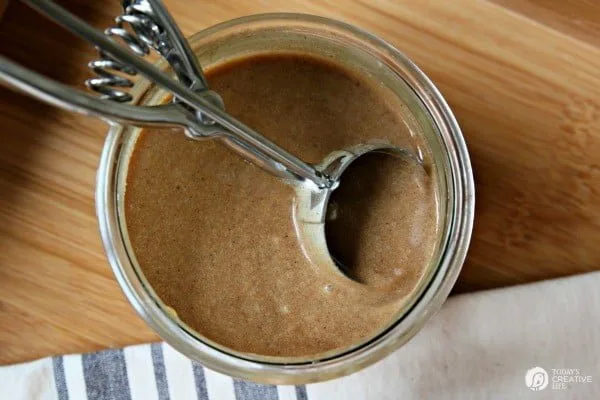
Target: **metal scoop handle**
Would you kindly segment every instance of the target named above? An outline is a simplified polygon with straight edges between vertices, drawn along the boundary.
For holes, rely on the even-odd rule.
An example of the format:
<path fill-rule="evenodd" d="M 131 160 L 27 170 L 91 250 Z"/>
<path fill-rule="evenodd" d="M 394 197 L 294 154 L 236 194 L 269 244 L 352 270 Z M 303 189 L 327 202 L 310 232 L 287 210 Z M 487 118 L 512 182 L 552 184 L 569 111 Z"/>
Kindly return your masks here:
<path fill-rule="evenodd" d="M 196 57 L 183 34 L 161 0 L 124 0 L 123 5 L 125 8 L 130 7 L 145 7 L 150 6 L 148 12 L 165 32 L 168 38 L 170 38 L 169 45 L 161 54 L 170 64 L 181 82 L 186 86 L 195 91 L 204 90 L 208 90 L 208 83 L 203 73 L 202 68 L 198 62 Z"/>
<path fill-rule="evenodd" d="M 332 186 L 334 182 L 311 165 L 303 161 L 275 144 L 212 104 L 202 93 L 198 93 L 174 80 L 143 59 L 138 57 L 80 19 L 49 0 L 22 0 L 43 14 L 82 38 L 92 43 L 116 59 L 132 67 L 151 81 L 170 92 L 186 105 L 208 117 L 223 129 L 212 131 L 180 106 L 179 111 L 173 107 L 169 109 L 154 107 L 141 107 L 107 102 L 65 86 L 26 69 L 2 57 L 0 59 L 0 78 L 29 94 L 55 105 L 74 111 L 101 117 L 110 121 L 114 121 L 145 125 L 176 125 L 200 132 L 213 132 L 205 137 L 226 135 L 241 146 L 239 152 L 248 157 L 244 150 L 254 153 L 251 161 L 270 159 L 270 167 L 279 171 L 278 176 L 286 175 L 300 181 L 311 182 L 319 188 L 327 188 Z"/>

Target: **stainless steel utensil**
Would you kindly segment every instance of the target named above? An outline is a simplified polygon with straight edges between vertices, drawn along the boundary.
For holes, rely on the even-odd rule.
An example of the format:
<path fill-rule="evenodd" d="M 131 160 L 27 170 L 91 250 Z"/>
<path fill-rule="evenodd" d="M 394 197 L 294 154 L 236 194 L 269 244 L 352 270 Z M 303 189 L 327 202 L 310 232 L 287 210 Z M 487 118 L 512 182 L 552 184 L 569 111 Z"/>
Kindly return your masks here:
<path fill-rule="evenodd" d="M 332 153 L 316 166 L 306 163 L 288 152 L 225 112 L 223 102 L 218 94 L 210 90 L 200 65 L 174 21 L 160 0 L 123 0 L 124 14 L 116 18 L 116 25 L 101 33 L 50 0 L 21 0 L 80 37 L 92 43 L 99 49 L 100 59 L 88 64 L 97 76 L 86 81 L 88 88 L 100 93 L 100 97 L 94 97 L 46 78 L 22 67 L 0 56 L 0 78 L 28 94 L 68 110 L 99 117 L 111 123 L 115 122 L 143 126 L 178 126 L 184 128 L 188 136 L 196 140 L 218 138 L 232 149 L 272 174 L 294 185 L 297 194 L 294 209 L 297 232 L 307 255 L 315 262 L 335 265 L 327 249 L 324 227 L 327 205 L 332 191 L 338 187 L 342 174 L 351 163 L 366 153 L 383 152 L 412 157 L 407 151 L 387 144 L 363 144 Z M 175 96 L 171 104 L 152 106 L 134 106 L 126 103 L 133 99 L 125 89 L 134 85 L 130 78 L 140 73 Z M 158 52 L 170 64 L 177 79 L 173 79 L 143 59 L 152 50 Z M 111 39 L 119 37 L 129 48 L 122 47 Z"/>
<path fill-rule="evenodd" d="M 118 44 L 80 19 L 49 0 L 22 0 L 46 16 L 82 38 L 94 44 L 108 57 L 92 67 L 109 67 L 139 73 L 174 95 L 178 102 L 163 106 L 141 107 L 106 101 L 110 98 L 123 101 L 126 96 L 106 91 L 104 99 L 94 97 L 44 77 L 12 62 L 0 55 L 0 78 L 26 93 L 45 101 L 68 110 L 99 117 L 110 122 L 125 123 L 142 126 L 155 125 L 184 127 L 189 136 L 196 139 L 225 138 L 228 145 L 243 156 L 274 175 L 295 183 L 324 188 L 332 187 L 335 182 L 312 166 L 296 157 L 226 113 L 214 103 L 218 96 L 206 88 L 205 80 L 195 61 L 190 61 L 189 47 L 181 42 L 174 24 L 164 31 L 169 41 L 161 42 L 168 61 L 174 63 L 176 74 L 186 80 L 199 91 L 183 85 L 124 47 Z M 159 0 L 140 0 L 132 3 L 125 1 L 126 8 L 135 6 L 141 9 L 150 8 L 159 20 L 167 21 L 170 17 Z M 114 78 L 105 80 L 106 86 L 88 80 L 88 85 L 98 90 L 111 84 L 127 85 L 124 81 L 116 82 Z"/>

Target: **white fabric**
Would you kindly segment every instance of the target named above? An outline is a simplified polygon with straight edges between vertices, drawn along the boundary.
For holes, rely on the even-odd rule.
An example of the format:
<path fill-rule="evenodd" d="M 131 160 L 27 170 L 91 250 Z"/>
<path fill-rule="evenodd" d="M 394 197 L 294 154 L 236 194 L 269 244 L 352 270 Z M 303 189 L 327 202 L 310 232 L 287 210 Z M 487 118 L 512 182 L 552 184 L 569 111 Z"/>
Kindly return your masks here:
<path fill-rule="evenodd" d="M 76 354 L 77 355 L 70 355 L 63 357 L 66 382 L 71 400 L 72 399 L 86 399 L 86 389 L 83 377 L 83 369 L 81 360 L 81 356 Z M 0 387 L 5 387 L 4 385 L 0 384 Z M 11 386 L 7 384 L 6 386 Z"/>
<path fill-rule="evenodd" d="M 207 382 L 207 388 L 208 394 L 210 399 L 227 400 L 235 400 L 235 394 L 233 386 L 233 382 L 231 377 L 221 374 L 211 370 L 205 369 L 205 375 Z"/>
<path fill-rule="evenodd" d="M 164 346 L 164 360 L 169 390 L 170 399 L 192 400 L 196 400 L 196 392 L 188 389 L 195 387 L 191 364 L 187 358 L 168 346 Z"/>
<path fill-rule="evenodd" d="M 237 381 L 204 368 L 204 391 L 200 390 L 190 362 L 167 346 L 161 346 L 170 398 L 234 399 L 237 392 L 238 400 L 255 399 L 255 394 L 243 397 L 241 393 L 262 393 L 274 398 L 294 400 L 305 397 L 299 390 L 305 391 L 308 400 L 361 399 L 600 399 L 600 271 L 567 278 L 453 297 L 413 340 L 379 363 L 351 376 L 305 387 L 278 387 L 275 391 L 259 388 L 234 389 Z M 61 400 L 57 393 L 55 358 L 17 365 L 0 367 L 0 399 L 20 400 L 55 399 Z M 126 348 L 123 353 L 129 379 L 130 397 L 136 399 L 148 391 L 147 398 L 157 399 L 157 379 L 151 369 L 150 344 Z M 82 367 L 82 356 L 62 356 L 68 399 L 87 399 L 85 371 L 96 371 Z M 549 386 L 534 392 L 526 386 L 525 373 L 533 367 L 542 367 L 548 372 Z M 583 380 L 587 382 L 567 383 L 567 389 L 553 389 L 559 380 Z M 566 369 L 560 373 L 552 369 Z"/>
<path fill-rule="evenodd" d="M 128 368 L 127 373 L 131 396 L 131 400 L 158 400 L 158 393 L 156 385 L 147 383 L 154 381 L 154 372 L 152 358 L 147 346 L 132 346 L 124 349 L 124 354 L 127 366 L 135 365 L 135 368 Z"/>
<path fill-rule="evenodd" d="M 0 399 L 13 399 L 18 400 L 22 399 L 57 400 L 57 396 L 55 390 L 48 390 L 54 388 L 54 379 L 52 363 L 48 358 L 31 362 L 8 367 L 0 367 Z"/>
<path fill-rule="evenodd" d="M 278 389 L 278 392 L 279 400 L 296 400 L 297 398 L 294 386 L 283 385 L 279 385 L 277 389 Z"/>

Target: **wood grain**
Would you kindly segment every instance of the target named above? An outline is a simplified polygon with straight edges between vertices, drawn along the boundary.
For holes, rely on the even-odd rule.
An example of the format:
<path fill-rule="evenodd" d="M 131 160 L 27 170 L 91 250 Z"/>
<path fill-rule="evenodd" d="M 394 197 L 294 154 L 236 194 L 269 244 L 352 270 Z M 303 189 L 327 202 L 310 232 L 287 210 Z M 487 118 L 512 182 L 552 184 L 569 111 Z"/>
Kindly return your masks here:
<path fill-rule="evenodd" d="M 339 1 L 271 0 L 247 2 L 236 0 L 209 1 L 175 0 L 166 2 L 187 35 L 226 19 L 254 13 L 282 11 L 311 13 L 348 21 L 385 38 L 415 60 L 436 83 L 453 108 L 464 131 L 471 152 L 477 183 L 477 216 L 471 249 L 456 291 L 497 287 L 600 269 L 600 248 L 597 244 L 600 222 L 600 57 L 597 25 L 586 18 L 596 6 L 586 1 L 563 2 L 555 9 L 549 1 L 535 2 L 526 0 L 384 1 L 352 0 Z M 127 304 L 109 269 L 97 232 L 93 200 L 95 172 L 106 128 L 101 122 L 59 111 L 5 89 L 0 89 L 0 363 L 11 363 L 57 353 L 81 352 L 157 339 Z M 51 77 L 78 87 L 89 74 L 84 65 L 95 56 L 92 49 L 17 2 L 10 3 L 0 27 L 0 52 Z M 60 2 L 97 27 L 107 27 L 119 11 L 118 2 L 70 1 Z"/>
<path fill-rule="evenodd" d="M 599 44 L 600 24 L 600 2 L 593 0 L 561 1 L 550 0 L 492 0 L 496 3 L 513 11 L 568 35 L 595 45 Z"/>

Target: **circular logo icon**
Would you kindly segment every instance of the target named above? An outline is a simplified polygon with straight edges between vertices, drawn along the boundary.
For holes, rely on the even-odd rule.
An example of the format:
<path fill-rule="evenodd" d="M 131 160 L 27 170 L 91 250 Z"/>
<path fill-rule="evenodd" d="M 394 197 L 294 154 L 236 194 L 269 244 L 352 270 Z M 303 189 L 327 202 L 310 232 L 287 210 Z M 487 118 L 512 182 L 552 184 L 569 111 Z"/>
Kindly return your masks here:
<path fill-rule="evenodd" d="M 544 368 L 539 367 L 535 367 L 530 369 L 526 373 L 525 378 L 525 382 L 528 388 L 533 391 L 537 391 L 545 389 L 549 383 L 549 379 L 548 374 Z"/>

